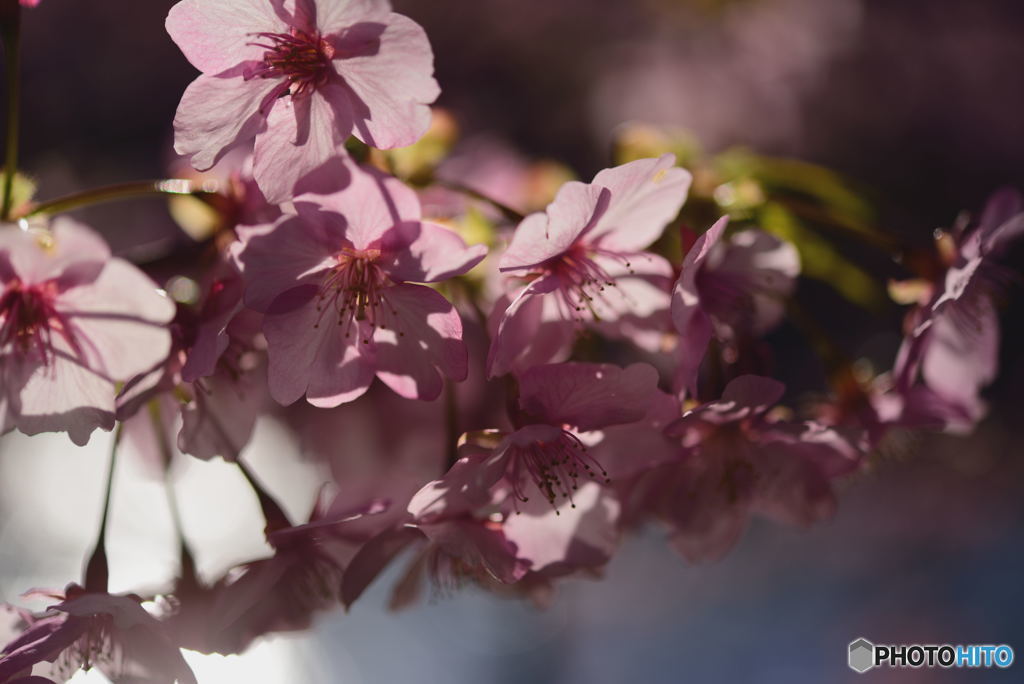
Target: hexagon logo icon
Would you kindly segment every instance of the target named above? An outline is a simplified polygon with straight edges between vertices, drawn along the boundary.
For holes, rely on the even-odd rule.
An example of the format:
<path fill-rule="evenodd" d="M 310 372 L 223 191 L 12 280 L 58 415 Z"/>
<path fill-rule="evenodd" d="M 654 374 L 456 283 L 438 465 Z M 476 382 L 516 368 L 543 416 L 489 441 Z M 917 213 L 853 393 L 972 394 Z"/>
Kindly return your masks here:
<path fill-rule="evenodd" d="M 863 673 L 874 667 L 874 646 L 871 642 L 864 638 L 859 638 L 849 644 L 848 651 L 848 664 L 851 669 L 859 673 Z"/>

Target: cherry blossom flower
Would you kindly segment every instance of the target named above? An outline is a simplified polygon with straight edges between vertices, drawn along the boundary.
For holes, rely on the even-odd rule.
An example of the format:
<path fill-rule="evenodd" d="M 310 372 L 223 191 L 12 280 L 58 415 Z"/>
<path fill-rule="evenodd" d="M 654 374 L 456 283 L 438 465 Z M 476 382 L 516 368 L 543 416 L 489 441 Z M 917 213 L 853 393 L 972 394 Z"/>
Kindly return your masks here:
<path fill-rule="evenodd" d="M 965 431 L 984 415 L 986 406 L 978 393 L 996 377 L 998 369 L 999 324 L 993 297 L 1004 289 L 1011 277 L 1002 260 L 1010 246 L 1024 235 L 1024 202 L 1015 191 L 1006 190 L 993 195 L 976 225 L 963 227 L 947 238 L 954 240 L 950 263 L 941 280 L 927 288 L 920 304 L 909 313 L 907 319 L 909 330 L 899 351 L 893 374 L 894 391 L 908 395 L 919 378 L 950 408 L 954 408 L 948 427 L 956 431 Z M 967 421 L 955 421 L 956 414 L 967 415 Z"/>
<path fill-rule="evenodd" d="M 573 181 L 565 184 L 545 212 L 533 213 L 521 222 L 499 264 L 501 272 L 529 281 L 500 314 L 488 360 L 488 375 L 494 377 L 535 365 L 564 359 L 579 327 L 588 320 L 614 335 L 618 325 L 624 328 L 622 335 L 646 347 L 657 349 L 663 329 L 668 326 L 667 315 L 672 268 L 664 258 L 642 251 L 659 237 L 667 223 L 677 215 L 687 195 L 691 177 L 686 170 L 674 167 L 674 155 L 665 155 L 657 159 L 643 159 L 599 172 L 590 184 Z"/>
<path fill-rule="evenodd" d="M 608 472 L 592 455 L 582 436 L 588 432 L 635 422 L 643 419 L 657 395 L 657 373 L 647 364 L 635 364 L 624 369 L 608 364 L 564 363 L 534 367 L 522 375 L 519 382 L 520 397 L 515 432 L 496 440 L 486 449 L 487 457 L 459 463 L 441 479 L 427 485 L 414 498 L 409 510 L 417 509 L 417 518 L 428 519 L 449 509 L 470 510 L 486 505 L 501 491 L 514 507 L 539 498 L 554 508 L 561 499 L 573 504 L 574 493 L 586 480 L 608 483 Z"/>
<path fill-rule="evenodd" d="M 305 195 L 295 199 L 296 214 L 286 215 L 275 223 L 245 230 L 237 255 L 246 282 L 245 303 L 265 314 L 263 331 L 268 343 L 270 392 L 274 399 L 286 406 L 304 395 L 311 404 L 325 408 L 353 400 L 365 392 L 375 375 L 402 397 L 430 400 L 438 397 L 443 384 L 441 374 L 457 381 L 467 377 L 467 360 L 461 321 L 453 306 L 437 291 L 417 283 L 438 282 L 466 272 L 486 256 L 486 246 L 468 247 L 453 231 L 421 220 L 417 194 L 397 180 L 372 171 L 353 168 L 351 182 L 345 190 L 328 196 Z"/>
<path fill-rule="evenodd" d="M 46 662 L 53 663 L 53 675 L 63 682 L 79 669 L 88 670 L 95 666 L 117 681 L 143 681 L 186 684 L 196 684 L 196 678 L 160 622 L 142 608 L 140 597 L 88 591 L 71 583 L 63 594 L 37 591 L 31 593 L 58 600 L 45 614 L 38 616 L 27 615 L 27 627 L 21 635 L 3 647 L 0 657 L 0 681 L 19 681 L 18 676 L 30 673 L 34 665 Z"/>
<path fill-rule="evenodd" d="M 686 558 L 693 561 L 717 559 L 730 549 L 744 531 L 751 513 L 758 513 L 786 523 L 805 526 L 829 516 L 836 507 L 830 481 L 855 470 L 862 458 L 862 442 L 821 424 L 774 421 L 765 414 L 782 397 L 784 386 L 773 379 L 750 375 L 737 377 L 726 386 L 721 399 L 698 407 L 668 426 L 666 433 L 679 439 L 686 452 L 678 461 L 653 468 L 635 493 L 644 506 L 672 528 L 672 545 Z"/>
<path fill-rule="evenodd" d="M 372 147 L 391 148 L 413 144 L 427 129 L 430 122 L 429 105 L 440 93 L 432 74 L 433 55 L 423 29 L 405 16 L 391 12 L 388 0 L 341 2 L 331 0 L 219 0 L 182 0 L 170 10 L 165 26 L 190 62 L 203 73 L 184 92 L 175 120 L 176 151 L 191 156 L 196 169 L 210 168 L 228 148 L 255 139 L 255 179 L 272 204 L 288 199 L 299 180 L 344 151 L 343 143 L 352 134 Z"/>
<path fill-rule="evenodd" d="M 21 230 L 11 225 L 0 228 L 0 375 L 2 388 L 0 407 L 4 431 L 16 428 L 27 434 L 65 430 L 76 444 L 85 444 L 95 428 L 111 429 L 114 424 L 115 382 L 126 381 L 167 358 L 171 340 L 166 325 L 174 315 L 174 306 L 145 275 L 126 261 L 111 257 L 108 246 L 88 228 L 68 219 L 57 219 L 51 231 Z"/>
<path fill-rule="evenodd" d="M 202 303 L 196 313 L 180 305 L 172 329 L 173 337 L 172 351 L 165 363 L 128 383 L 118 397 L 117 417 L 124 422 L 124 438 L 151 464 L 164 464 L 168 435 L 177 434 L 176 446 L 181 452 L 206 460 L 218 456 L 235 461 L 249 440 L 266 399 L 266 364 L 259 330 L 263 316 L 242 306 L 243 283 L 240 274 L 230 262 L 221 262 L 211 272 L 211 280 Z"/>
<path fill-rule="evenodd" d="M 792 245 L 758 229 L 745 230 L 727 239 L 723 238 L 729 217 L 722 217 L 706 232 L 699 237 L 687 254 L 674 290 L 671 307 L 673 323 L 680 337 L 678 347 L 679 364 L 675 381 L 676 389 L 696 395 L 699 368 L 712 337 L 732 345 L 742 335 L 760 336 L 778 324 L 784 313 L 785 300 L 793 291 L 800 268 L 799 256 Z"/>

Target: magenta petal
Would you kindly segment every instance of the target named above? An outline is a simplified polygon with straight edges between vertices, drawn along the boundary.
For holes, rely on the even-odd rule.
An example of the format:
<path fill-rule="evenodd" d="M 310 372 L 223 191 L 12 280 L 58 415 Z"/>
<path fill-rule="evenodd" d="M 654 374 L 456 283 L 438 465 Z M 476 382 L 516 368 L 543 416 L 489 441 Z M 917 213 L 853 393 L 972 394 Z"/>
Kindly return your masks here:
<path fill-rule="evenodd" d="M 685 201 L 693 175 L 684 169 L 675 166 L 675 155 L 665 154 L 659 158 L 642 159 L 598 172 L 592 185 L 607 189 L 611 198 L 607 209 L 592 228 L 587 231 L 584 238 L 587 242 L 606 250 L 631 252 L 642 251 L 659 237 L 668 223 L 676 217 Z"/>
<path fill-rule="evenodd" d="M 520 404 L 524 411 L 553 425 L 569 424 L 583 431 L 597 430 L 608 426 L 633 422 L 641 419 L 649 408 L 657 390 L 658 375 L 654 368 L 646 364 L 636 363 L 624 369 L 610 364 L 563 363 L 532 367 L 520 377 Z"/>
<path fill-rule="evenodd" d="M 440 395 L 443 383 L 440 373 L 456 381 L 464 380 L 468 372 L 468 354 L 462 339 L 462 323 L 457 311 L 443 296 L 428 287 L 417 285 L 398 285 L 382 291 L 386 306 L 390 306 L 394 313 L 394 320 L 389 322 L 387 329 L 378 328 L 374 333 L 372 349 L 378 377 L 398 394 L 407 398 L 430 400 Z"/>
<path fill-rule="evenodd" d="M 478 264 L 488 254 L 486 245 L 467 246 L 460 236 L 453 231 L 435 224 L 424 222 L 402 222 L 384 234 L 381 244 L 382 258 L 377 262 L 393 280 L 424 283 L 441 281 L 465 273 Z"/>

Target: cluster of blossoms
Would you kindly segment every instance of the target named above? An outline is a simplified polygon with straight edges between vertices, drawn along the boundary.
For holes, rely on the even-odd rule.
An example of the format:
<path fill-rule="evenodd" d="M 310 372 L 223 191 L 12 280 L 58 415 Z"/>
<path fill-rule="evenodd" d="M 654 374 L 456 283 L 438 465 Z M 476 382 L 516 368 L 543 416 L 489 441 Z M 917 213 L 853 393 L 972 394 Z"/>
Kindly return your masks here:
<path fill-rule="evenodd" d="M 980 391 L 995 378 L 998 336 L 995 298 L 1010 281 L 1003 256 L 1024 230 L 1022 200 L 1011 191 L 997 194 L 979 218 L 943 235 L 929 279 L 901 289 L 916 296 L 893 369 L 835 394 L 804 416 L 782 405 L 788 388 L 773 377 L 763 337 L 784 323 L 801 274 L 799 246 L 743 220 L 694 227 L 680 220 L 694 177 L 670 153 L 641 158 L 562 185 L 547 206 L 527 215 L 450 183 L 414 183 L 398 178 L 385 150 L 412 145 L 427 132 L 438 91 L 426 34 L 383 0 L 180 0 L 167 17 L 167 31 L 201 75 L 186 89 L 174 121 L 176 150 L 219 189 L 204 199 L 219 216 L 200 260 L 179 270 L 200 294 L 178 298 L 165 273 L 159 283 L 112 253 L 92 230 L 69 219 L 23 218 L 0 228 L 0 411 L 4 431 L 63 432 L 82 445 L 96 429 L 109 430 L 164 465 L 176 453 L 235 462 L 258 496 L 272 553 L 207 582 L 197 578 L 189 545 L 183 541 L 181 576 L 149 613 L 141 596 L 108 594 L 102 532 L 82 585 L 43 595 L 54 602 L 44 614 L 19 613 L 21 633 L 0 649 L 0 682 L 47 682 L 91 666 L 133 681 L 195 682 L 178 649 L 237 654 L 263 634 L 308 628 L 317 612 L 354 602 L 385 568 L 402 556 L 407 569 L 393 590 L 393 607 L 414 602 L 424 582 L 442 593 L 468 583 L 545 603 L 565 576 L 600 572 L 628 530 L 652 523 L 667 531 L 671 546 L 690 562 L 720 558 L 739 540 L 752 514 L 801 527 L 824 519 L 836 509 L 835 482 L 861 470 L 892 428 L 970 429 L 985 413 Z M 321 497 L 308 521 L 292 522 L 243 459 L 257 420 L 271 414 L 301 435 L 304 451 L 328 464 L 336 492 Z M 455 219 L 469 208 L 484 215 L 492 229 L 481 244 Z"/>

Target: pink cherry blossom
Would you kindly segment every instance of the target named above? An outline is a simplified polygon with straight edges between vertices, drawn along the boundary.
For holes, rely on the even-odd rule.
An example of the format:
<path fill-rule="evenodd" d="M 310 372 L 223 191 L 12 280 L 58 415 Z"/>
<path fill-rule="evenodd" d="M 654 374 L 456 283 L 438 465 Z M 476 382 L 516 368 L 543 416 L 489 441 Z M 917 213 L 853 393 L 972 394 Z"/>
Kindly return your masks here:
<path fill-rule="evenodd" d="M 58 601 L 42 616 L 28 616 L 27 629 L 17 638 L 3 647 L 0 657 L 0 681 L 6 682 L 31 672 L 33 666 L 47 661 L 53 664 L 54 675 L 63 682 L 79 669 L 88 670 L 95 666 L 116 681 L 134 680 L 186 684 L 196 684 L 196 678 L 160 622 L 143 609 L 137 596 L 91 592 L 71 583 L 63 593 L 32 592 Z"/>
<path fill-rule="evenodd" d="M 647 364 L 635 364 L 624 369 L 607 364 L 565 363 L 534 367 L 521 376 L 516 430 L 507 436 L 492 438 L 485 457 L 464 458 L 442 478 L 425 486 L 410 502 L 410 511 L 419 519 L 427 520 L 451 510 L 472 510 L 496 499 L 507 500 L 515 507 L 538 498 L 553 506 L 561 499 L 573 504 L 574 492 L 587 480 L 608 483 L 607 471 L 592 455 L 582 436 L 588 432 L 639 421 L 646 415 L 657 394 L 657 373 Z"/>
<path fill-rule="evenodd" d="M 417 194 L 397 180 L 374 171 L 353 168 L 348 188 L 328 196 L 303 195 L 295 200 L 296 214 L 285 215 L 275 223 L 245 230 L 237 253 L 246 283 L 245 303 L 264 314 L 263 331 L 268 343 L 270 394 L 281 404 L 290 404 L 304 395 L 313 406 L 329 407 L 353 400 L 365 392 L 375 375 L 402 397 L 431 400 L 438 396 L 443 385 L 442 374 L 456 381 L 466 379 L 467 363 L 461 321 L 453 306 L 437 291 L 418 283 L 438 282 L 466 272 L 487 255 L 485 245 L 469 247 L 451 230 L 421 220 Z"/>
<path fill-rule="evenodd" d="M 432 74 L 433 54 L 423 29 L 405 16 L 391 12 L 388 0 L 340 2 L 333 0 L 182 0 L 169 11 L 166 28 L 191 63 L 203 73 L 185 91 L 175 119 L 176 151 L 191 156 L 196 169 L 210 168 L 228 148 L 255 139 L 255 179 L 270 202 L 279 203 L 288 198 L 299 180 L 343 151 L 343 143 L 352 134 L 373 147 L 390 148 L 412 144 L 428 129 L 431 104 L 440 93 Z"/>
<path fill-rule="evenodd" d="M 47 431 L 67 431 L 75 443 L 84 445 L 95 428 L 112 429 L 114 422 L 115 383 L 131 379 L 167 358 L 171 340 L 166 325 L 174 315 L 174 306 L 145 275 L 126 261 L 111 257 L 108 246 L 89 229 L 68 219 L 57 219 L 51 231 L 21 230 L 11 225 L 0 228 L 0 374 L 3 390 L 0 407 L 4 431 L 16 428 L 29 435 Z"/>
<path fill-rule="evenodd" d="M 19 0 L 21 5 L 27 7 L 34 7 L 38 6 L 41 0 Z"/>
<path fill-rule="evenodd" d="M 758 229 L 745 230 L 727 239 L 723 238 L 729 217 L 723 217 L 699 237 L 687 254 L 674 290 L 671 307 L 673 323 L 680 337 L 678 345 L 679 364 L 675 382 L 677 389 L 695 396 L 699 367 L 713 336 L 725 344 L 733 344 L 740 335 L 761 335 L 777 325 L 783 316 L 786 299 L 793 291 L 800 268 L 799 256 L 794 246 Z"/>
<path fill-rule="evenodd" d="M 1024 235 L 1024 202 L 1016 191 L 1001 191 L 991 198 L 977 224 L 963 228 L 954 235 L 956 249 L 951 263 L 940 281 L 932 285 L 930 297 L 912 310 L 907 317 L 909 331 L 899 351 L 894 371 L 894 391 L 907 395 L 919 379 L 949 407 L 959 407 L 950 417 L 950 427 L 958 431 L 969 429 L 987 410 L 979 392 L 994 379 L 998 370 L 999 323 L 994 299 L 1013 277 L 1003 263 L 1007 249 Z M 956 420 L 956 414 L 966 414 L 968 421 Z"/>
<path fill-rule="evenodd" d="M 564 358 L 579 326 L 588 321 L 615 335 L 616 325 L 626 327 L 628 338 L 656 349 L 662 330 L 666 328 L 672 268 L 664 258 L 642 251 L 659 237 L 667 223 L 677 215 L 687 195 L 691 177 L 686 170 L 674 167 L 674 155 L 665 155 L 657 159 L 643 159 L 599 172 L 590 184 L 567 182 L 545 212 L 528 215 L 519 225 L 499 265 L 501 272 L 529 281 L 501 313 L 488 359 L 488 374 L 492 377 Z M 645 327 L 655 330 L 654 336 L 644 334 Z"/>
<path fill-rule="evenodd" d="M 165 363 L 134 379 L 125 386 L 117 399 L 117 419 L 124 421 L 124 439 L 151 464 L 164 465 L 167 435 L 177 434 L 176 446 L 181 452 L 206 460 L 218 456 L 235 461 L 249 440 L 266 400 L 266 364 L 259 331 L 263 316 L 242 306 L 242 277 L 230 262 L 220 262 L 211 272 L 211 280 L 198 312 L 181 307 L 171 328 L 173 335 L 172 350 Z M 156 432 L 158 424 L 163 433 Z"/>
<path fill-rule="evenodd" d="M 789 524 L 805 526 L 831 515 L 835 505 L 830 481 L 853 471 L 862 460 L 862 445 L 859 437 L 852 438 L 821 424 L 773 421 L 765 414 L 782 396 L 785 386 L 772 379 L 747 375 L 735 379 L 727 385 L 720 400 L 697 407 L 667 427 L 667 434 L 679 438 L 686 454 L 675 463 L 658 466 L 645 475 L 646 480 L 634 494 L 642 499 L 646 508 L 670 525 L 674 548 L 691 561 L 717 559 L 734 545 L 744 530 L 751 513 L 759 513 Z"/>

